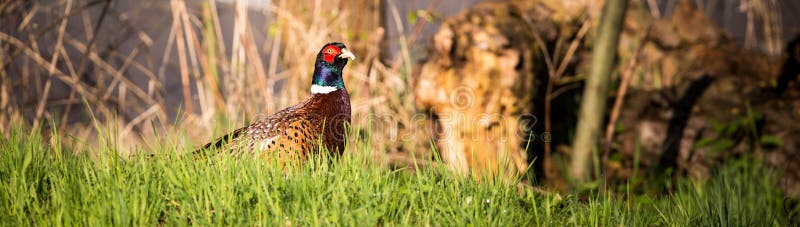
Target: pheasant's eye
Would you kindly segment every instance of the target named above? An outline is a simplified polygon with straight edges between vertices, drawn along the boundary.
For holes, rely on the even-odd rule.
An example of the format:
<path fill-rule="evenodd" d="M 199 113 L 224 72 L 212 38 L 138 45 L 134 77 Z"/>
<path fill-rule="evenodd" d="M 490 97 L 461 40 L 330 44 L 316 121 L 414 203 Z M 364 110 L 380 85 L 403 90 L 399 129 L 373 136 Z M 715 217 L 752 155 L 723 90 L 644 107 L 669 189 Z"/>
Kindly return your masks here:
<path fill-rule="evenodd" d="M 333 49 L 328 49 L 327 52 L 327 54 L 333 54 Z"/>

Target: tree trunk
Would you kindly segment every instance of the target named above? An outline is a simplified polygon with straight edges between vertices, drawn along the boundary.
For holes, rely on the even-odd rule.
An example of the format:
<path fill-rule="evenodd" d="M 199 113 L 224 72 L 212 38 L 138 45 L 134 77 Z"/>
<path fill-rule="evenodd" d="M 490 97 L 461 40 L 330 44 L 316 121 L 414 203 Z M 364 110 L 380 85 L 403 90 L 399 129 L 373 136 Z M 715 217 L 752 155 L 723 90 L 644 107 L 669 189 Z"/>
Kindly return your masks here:
<path fill-rule="evenodd" d="M 595 148 L 605 110 L 609 81 L 616 55 L 617 45 L 627 6 L 627 0 L 608 0 L 604 7 L 598 30 L 598 34 L 592 56 L 592 63 L 589 77 L 583 92 L 575 140 L 573 145 L 572 160 L 570 172 L 573 179 L 579 183 L 588 180 L 591 167 L 590 156 Z"/>
<path fill-rule="evenodd" d="M 530 119 L 534 110 L 534 99 L 541 81 L 535 78 L 535 65 L 544 65 L 536 49 L 531 48 L 535 32 L 549 42 L 557 37 L 557 25 L 549 18 L 548 9 L 532 0 L 494 3 L 482 3 L 459 15 L 445 20 L 433 39 L 434 49 L 426 63 L 422 66 L 415 92 L 417 108 L 432 115 L 437 149 L 443 159 L 451 169 L 461 173 L 496 174 L 510 177 L 525 174 L 528 160 L 525 147 L 535 121 Z M 523 15 L 531 20 L 531 25 L 524 23 Z"/>

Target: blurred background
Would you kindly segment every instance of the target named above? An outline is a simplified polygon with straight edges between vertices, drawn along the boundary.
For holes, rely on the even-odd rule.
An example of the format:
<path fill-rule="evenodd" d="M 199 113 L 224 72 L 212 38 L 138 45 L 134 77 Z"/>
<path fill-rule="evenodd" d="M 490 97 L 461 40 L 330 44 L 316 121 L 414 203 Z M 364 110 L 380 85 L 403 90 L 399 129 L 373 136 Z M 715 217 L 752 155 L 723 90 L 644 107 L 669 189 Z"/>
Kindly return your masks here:
<path fill-rule="evenodd" d="M 438 156 L 455 171 L 523 174 L 529 182 L 564 189 L 581 95 L 603 1 L 580 0 L 462 1 L 412 0 L 330 0 L 326 1 L 248 0 L 7 0 L 0 2 L 0 131 L 7 137 L 13 124 L 41 128 L 43 134 L 59 133 L 77 154 L 91 146 L 98 133 L 97 121 L 115 129 L 119 152 L 126 155 L 165 141 L 166 135 L 180 134 L 179 145 L 188 151 L 215 137 L 298 102 L 308 95 L 314 57 L 324 43 L 342 41 L 359 57 L 346 68 L 345 81 L 353 107 L 353 130 L 350 141 L 368 141 L 375 150 L 370 151 L 389 168 L 407 167 L 411 163 L 426 164 Z M 702 178 L 726 160 L 749 156 L 763 161 L 784 173 L 782 187 L 794 196 L 800 195 L 800 144 L 794 140 L 800 137 L 800 105 L 796 80 L 800 65 L 800 2 L 771 0 L 634 0 L 629 3 L 614 66 L 606 112 L 598 112 L 604 123 L 591 170 L 599 179 L 640 184 L 652 173 Z"/>

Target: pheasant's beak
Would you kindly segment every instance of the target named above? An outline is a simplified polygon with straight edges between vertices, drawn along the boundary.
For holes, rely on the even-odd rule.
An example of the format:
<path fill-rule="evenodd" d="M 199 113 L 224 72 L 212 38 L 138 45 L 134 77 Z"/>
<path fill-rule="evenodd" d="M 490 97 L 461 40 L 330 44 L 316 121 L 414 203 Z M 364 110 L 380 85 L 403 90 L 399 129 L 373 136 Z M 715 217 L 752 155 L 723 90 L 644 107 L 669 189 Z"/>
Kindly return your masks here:
<path fill-rule="evenodd" d="M 346 49 L 341 49 L 341 54 L 337 57 L 342 58 L 346 58 L 351 60 L 355 60 L 356 58 L 354 54 Z"/>

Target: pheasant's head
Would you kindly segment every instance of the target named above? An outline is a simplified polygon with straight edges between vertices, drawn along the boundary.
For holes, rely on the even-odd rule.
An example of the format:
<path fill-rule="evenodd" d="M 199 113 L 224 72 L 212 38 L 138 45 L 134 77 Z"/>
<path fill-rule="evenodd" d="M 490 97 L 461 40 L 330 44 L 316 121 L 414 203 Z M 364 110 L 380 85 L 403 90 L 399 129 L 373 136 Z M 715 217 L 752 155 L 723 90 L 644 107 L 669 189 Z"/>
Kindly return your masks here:
<path fill-rule="evenodd" d="M 342 72 L 349 59 L 354 60 L 355 56 L 351 52 L 347 50 L 345 45 L 341 43 L 336 42 L 325 44 L 318 54 L 316 60 L 314 73 L 312 81 L 311 94 L 323 94 L 344 88 L 344 84 L 342 76 Z"/>

